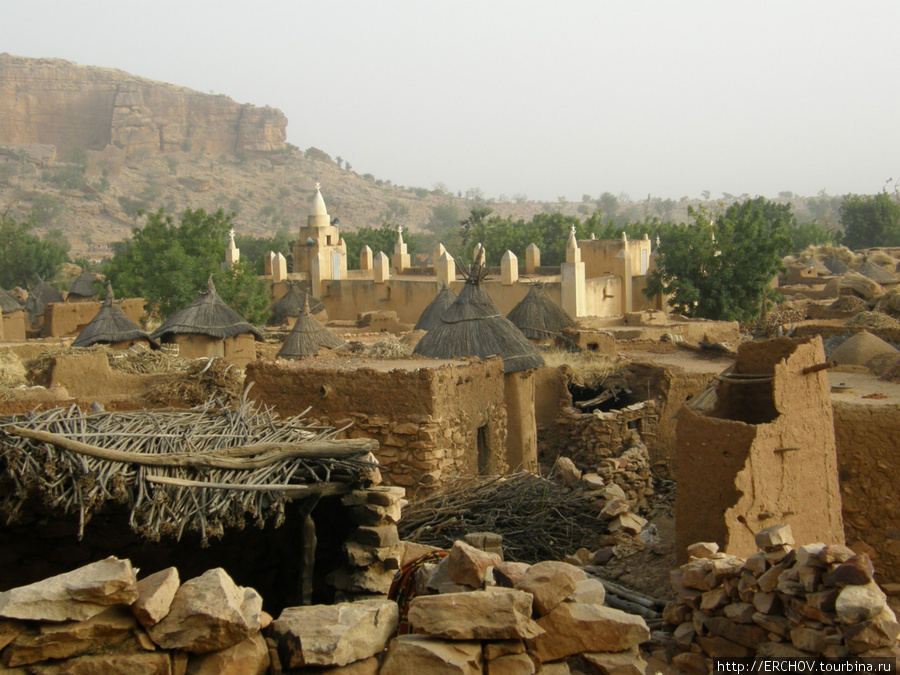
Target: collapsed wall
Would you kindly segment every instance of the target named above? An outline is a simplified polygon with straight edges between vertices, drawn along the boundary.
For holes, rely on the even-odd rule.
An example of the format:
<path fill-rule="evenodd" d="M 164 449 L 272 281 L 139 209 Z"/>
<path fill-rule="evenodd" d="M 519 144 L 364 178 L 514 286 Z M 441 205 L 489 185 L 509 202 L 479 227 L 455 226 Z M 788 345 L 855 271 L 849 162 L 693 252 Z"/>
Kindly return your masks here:
<path fill-rule="evenodd" d="M 680 562 L 685 562 L 687 546 L 696 541 L 715 541 L 727 554 L 748 556 L 755 552 L 754 535 L 774 522 L 789 523 L 798 542 L 830 541 L 843 544 L 844 538 L 828 374 L 814 367 L 826 361 L 820 337 L 809 339 L 786 338 L 741 344 L 731 373 L 719 376 L 715 406 L 706 414 L 687 406 L 678 413 L 676 459 L 676 550 Z"/>

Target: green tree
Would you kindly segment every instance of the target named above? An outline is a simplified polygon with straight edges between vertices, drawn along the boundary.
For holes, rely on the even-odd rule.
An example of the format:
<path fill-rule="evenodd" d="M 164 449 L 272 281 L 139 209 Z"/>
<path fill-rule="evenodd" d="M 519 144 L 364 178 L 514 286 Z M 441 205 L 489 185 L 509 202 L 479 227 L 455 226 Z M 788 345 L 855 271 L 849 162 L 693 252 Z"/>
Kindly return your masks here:
<path fill-rule="evenodd" d="M 781 257 L 791 249 L 789 230 L 795 223 L 790 204 L 776 204 L 762 198 L 733 203 L 722 215 L 714 216 L 704 209 L 688 211 L 695 223 L 675 225 L 663 229 L 656 270 L 650 274 L 645 292 L 649 297 L 661 292 L 670 295 L 669 305 L 687 316 L 724 320 L 750 321 L 758 315 L 765 287 L 782 268 Z"/>
<path fill-rule="evenodd" d="M 35 285 L 39 280 L 49 280 L 56 276 L 64 262 L 68 261 L 69 243 L 58 229 L 51 231 L 43 238 L 31 232 L 34 226 L 34 221 L 19 222 L 5 214 L 0 217 L 0 287 L 9 288 L 18 285 L 27 287 Z"/>
<path fill-rule="evenodd" d="M 247 260 L 252 264 L 255 272 L 261 276 L 264 272 L 264 263 L 265 255 L 270 251 L 283 254 L 286 258 L 290 258 L 294 242 L 297 238 L 286 228 L 281 228 L 274 236 L 258 238 L 248 235 L 239 235 L 235 236 L 235 242 L 241 253 L 241 260 Z"/>
<path fill-rule="evenodd" d="M 827 228 L 817 221 L 803 223 L 789 229 L 788 234 L 791 239 L 792 244 L 791 249 L 795 253 L 803 250 L 810 246 L 829 245 L 834 245 L 840 242 L 841 238 L 841 233 Z"/>
<path fill-rule="evenodd" d="M 848 248 L 856 249 L 885 246 L 900 246 L 900 203 L 885 191 L 875 195 L 849 195 L 845 196 L 839 210 L 841 222 L 844 228 L 843 242 Z"/>
<path fill-rule="evenodd" d="M 190 303 L 205 286 L 208 275 L 218 273 L 223 261 L 229 232 L 233 225 L 232 216 L 221 209 L 214 213 L 208 213 L 202 209 L 185 211 L 179 222 L 162 208 L 148 215 L 144 226 L 132 228 L 132 238 L 114 245 L 115 255 L 106 268 L 106 274 L 118 294 L 124 297 L 144 297 L 148 304 L 148 310 L 159 318 L 166 317 Z"/>
<path fill-rule="evenodd" d="M 426 229 L 434 233 L 439 234 L 447 233 L 458 228 L 460 222 L 458 209 L 454 203 L 448 202 L 436 205 L 432 209 L 432 213 L 428 221 L 425 226 Z"/>
<path fill-rule="evenodd" d="M 269 286 L 257 275 L 253 263 L 242 258 L 238 263 L 227 269 L 217 271 L 213 276 L 216 289 L 222 300 L 251 324 L 260 325 L 267 319 L 270 302 Z"/>
<path fill-rule="evenodd" d="M 364 246 L 368 245 L 376 256 L 381 251 L 391 257 L 398 237 L 396 226 L 386 222 L 377 228 L 361 227 L 354 231 L 348 230 L 340 233 L 347 247 L 348 268 L 358 269 L 360 254 Z M 414 234 L 407 231 L 403 235 L 409 254 L 418 253 L 419 243 L 419 238 Z"/>

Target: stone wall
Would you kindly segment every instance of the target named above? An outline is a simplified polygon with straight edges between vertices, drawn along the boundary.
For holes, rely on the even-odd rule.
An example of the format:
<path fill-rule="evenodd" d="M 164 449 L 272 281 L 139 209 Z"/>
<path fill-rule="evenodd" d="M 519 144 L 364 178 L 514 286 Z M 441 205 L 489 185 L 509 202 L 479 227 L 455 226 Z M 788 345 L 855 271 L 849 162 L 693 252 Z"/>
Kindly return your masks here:
<path fill-rule="evenodd" d="M 556 433 L 545 434 L 538 444 L 540 462 L 546 467 L 555 464 L 557 457 L 566 457 L 572 460 L 576 468 L 586 473 L 597 474 L 608 483 L 615 483 L 621 487 L 636 511 L 647 508 L 647 498 L 653 495 L 649 456 L 646 446 L 641 443 L 642 434 L 651 437 L 658 421 L 658 405 L 655 399 L 631 405 L 621 410 L 606 412 L 583 413 L 572 407 L 563 407 L 556 421 Z M 635 453 L 631 448 L 641 448 Z"/>
<path fill-rule="evenodd" d="M 877 563 L 883 581 L 900 583 L 900 504 L 896 497 L 897 486 L 900 482 L 900 459 L 897 454 L 897 444 L 900 437 L 900 409 L 895 405 L 881 405 L 875 400 L 861 403 L 834 402 L 834 421 L 845 536 L 849 546 L 865 546 Z"/>
<path fill-rule="evenodd" d="M 715 543 L 697 543 L 690 547 L 691 559 L 670 575 L 678 598 L 666 606 L 663 616 L 668 623 L 675 625 L 674 640 L 682 652 L 671 661 L 682 672 L 708 672 L 713 658 L 760 657 L 778 658 L 815 657 L 838 658 L 857 657 L 883 657 L 893 671 L 900 648 L 897 641 L 900 627 L 883 591 L 874 581 L 875 568 L 869 558 L 842 545 L 829 545 L 819 542 L 795 548 L 789 526 L 773 526 L 756 534 L 758 551 L 745 559 L 720 553 Z"/>
<path fill-rule="evenodd" d="M 208 152 L 234 152 L 238 150 L 260 153 L 269 153 L 284 150 L 287 119 L 279 110 L 237 103 L 224 95 L 210 95 L 171 85 L 142 79 L 114 69 L 83 66 L 57 59 L 33 59 L 0 54 L 0 136 L 6 143 L 55 145 L 62 159 L 70 157 L 73 149 L 101 150 L 111 143 L 120 145 L 128 155 L 180 150 L 187 146 Z"/>
<path fill-rule="evenodd" d="M 375 454 L 383 469 L 385 483 L 405 487 L 409 490 L 434 488 L 444 476 L 506 473 L 508 469 L 506 454 L 507 416 L 504 404 L 504 381 L 502 360 L 496 358 L 485 361 L 375 360 L 342 365 L 341 361 L 310 360 L 293 363 L 253 363 L 247 368 L 246 384 L 252 384 L 249 397 L 274 407 L 280 415 L 298 415 L 310 407 L 309 416 L 339 429 L 352 424 L 345 433 L 352 438 L 375 438 L 381 446 Z"/>

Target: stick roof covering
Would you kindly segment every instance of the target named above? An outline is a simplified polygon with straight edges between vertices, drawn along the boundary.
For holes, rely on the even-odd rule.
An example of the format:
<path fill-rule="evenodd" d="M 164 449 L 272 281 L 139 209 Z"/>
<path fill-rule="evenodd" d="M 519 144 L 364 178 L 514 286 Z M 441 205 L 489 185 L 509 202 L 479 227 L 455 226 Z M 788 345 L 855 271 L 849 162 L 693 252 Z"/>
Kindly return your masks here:
<path fill-rule="evenodd" d="M 2 288 L 0 288 L 0 312 L 5 314 L 23 310 L 24 308 L 20 302 L 13 296 Z"/>
<path fill-rule="evenodd" d="M 84 269 L 71 286 L 68 293 L 69 296 L 75 295 L 83 297 L 93 297 L 95 294 L 93 284 L 93 275 L 89 270 Z"/>
<path fill-rule="evenodd" d="M 486 273 L 483 267 L 476 263 L 468 268 L 466 283 L 455 302 L 441 316 L 440 323 L 426 333 L 416 346 L 414 353 L 431 358 L 446 359 L 473 356 L 483 359 L 495 355 L 501 355 L 504 363 L 504 372 L 508 374 L 538 367 L 545 362 L 535 347 L 524 336 L 496 307 L 481 283 Z"/>
<path fill-rule="evenodd" d="M 111 500 L 129 507 L 133 531 L 152 541 L 164 536 L 180 539 L 185 530 L 197 530 L 205 544 L 209 537 L 221 537 L 226 527 L 241 529 L 250 521 L 261 527 L 272 518 L 278 526 L 284 520 L 285 504 L 295 498 L 345 491 L 368 484 L 377 466 L 371 453 L 378 443 L 368 439 L 334 441 L 335 429 L 307 424 L 301 416 L 280 420 L 268 410 L 244 399 L 230 407 L 211 403 L 186 411 L 138 411 L 84 414 L 75 406 L 0 419 L 0 513 L 14 521 L 29 498 L 36 498 L 56 510 L 79 515 L 82 532 L 92 513 Z"/>
<path fill-rule="evenodd" d="M 154 339 L 163 339 L 169 335 L 190 334 L 200 334 L 222 339 L 245 333 L 251 333 L 257 341 L 264 341 L 261 333 L 221 300 L 216 292 L 211 275 L 208 280 L 206 290 L 201 292 L 196 300 L 169 318 L 150 336 Z"/>
<path fill-rule="evenodd" d="M 858 269 L 858 273 L 880 284 L 894 284 L 900 281 L 896 276 L 885 270 L 879 267 L 867 259 Z"/>
<path fill-rule="evenodd" d="M 564 328 L 574 326 L 575 322 L 568 314 L 548 296 L 541 284 L 533 284 L 528 293 L 510 312 L 507 317 L 528 339 L 543 340 L 550 339 L 561 333 Z"/>
<path fill-rule="evenodd" d="M 64 302 L 60 293 L 54 288 L 41 280 L 30 293 L 26 301 L 25 308 L 29 313 L 35 316 L 42 316 L 44 312 L 44 307 L 46 304 Z"/>
<path fill-rule="evenodd" d="M 155 350 L 159 346 L 141 327 L 128 317 L 120 307 L 114 303 L 114 295 L 111 284 L 107 283 L 105 300 L 96 316 L 85 326 L 72 344 L 72 347 L 86 347 L 96 344 L 112 344 L 139 339 L 146 339 Z"/>
<path fill-rule="evenodd" d="M 344 340 L 334 335 L 314 317 L 310 313 L 310 306 L 307 298 L 299 316 L 283 345 L 277 354 L 275 358 L 296 359 L 306 356 L 315 356 L 321 347 L 332 348 L 340 347 L 345 344 Z"/>
<path fill-rule="evenodd" d="M 298 317 L 303 310 L 304 304 L 309 299 L 309 309 L 312 314 L 317 314 L 325 309 L 324 304 L 300 288 L 295 281 L 286 281 L 288 289 L 286 295 L 275 302 L 269 308 L 270 314 L 269 325 L 280 325 L 289 317 Z"/>
<path fill-rule="evenodd" d="M 844 274 L 849 270 L 848 265 L 835 255 L 831 254 L 824 262 L 825 267 L 833 274 L 837 275 Z"/>
<path fill-rule="evenodd" d="M 447 285 L 443 285 L 437 295 L 421 314 L 413 330 L 421 330 L 428 331 L 438 325 L 443 314 L 454 302 L 458 297 Z"/>

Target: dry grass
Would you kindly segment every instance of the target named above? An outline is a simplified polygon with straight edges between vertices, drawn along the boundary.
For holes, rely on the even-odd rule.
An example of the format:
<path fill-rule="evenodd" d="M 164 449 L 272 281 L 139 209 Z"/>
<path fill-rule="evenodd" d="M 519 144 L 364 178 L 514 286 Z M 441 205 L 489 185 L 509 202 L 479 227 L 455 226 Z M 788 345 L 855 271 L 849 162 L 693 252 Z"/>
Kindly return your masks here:
<path fill-rule="evenodd" d="M 547 366 L 557 368 L 565 366 L 569 371 L 571 383 L 581 386 L 595 388 L 603 382 L 606 378 L 617 370 L 616 362 L 590 351 L 572 352 L 556 349 L 552 349 L 541 352 Z"/>
<path fill-rule="evenodd" d="M 5 387 L 14 387 L 27 384 L 27 373 L 24 365 L 20 359 L 14 354 L 9 352 L 2 352 L 0 355 L 0 386 Z"/>

